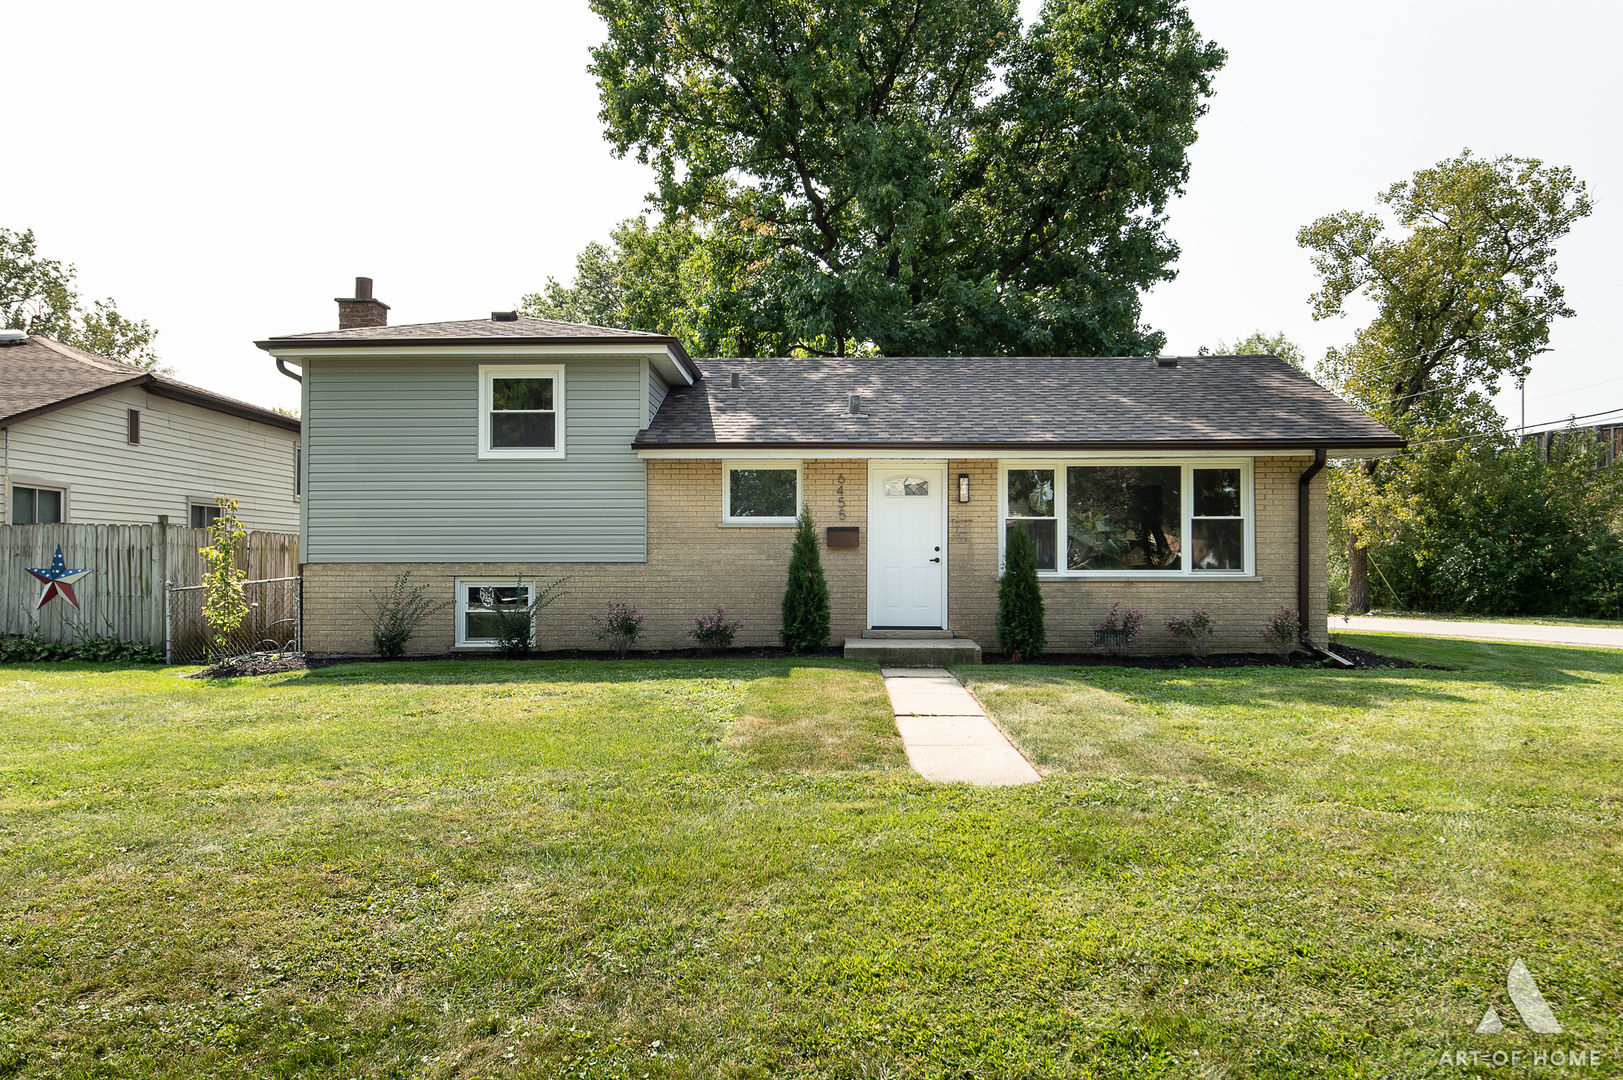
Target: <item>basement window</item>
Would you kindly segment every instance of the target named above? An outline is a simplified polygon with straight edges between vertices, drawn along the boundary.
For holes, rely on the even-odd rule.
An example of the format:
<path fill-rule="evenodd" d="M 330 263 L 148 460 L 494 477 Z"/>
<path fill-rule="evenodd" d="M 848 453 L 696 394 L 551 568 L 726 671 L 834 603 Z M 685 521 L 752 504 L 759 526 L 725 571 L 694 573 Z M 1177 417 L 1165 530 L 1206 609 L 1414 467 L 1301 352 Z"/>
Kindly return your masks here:
<path fill-rule="evenodd" d="M 564 371 L 560 365 L 480 365 L 480 383 L 479 458 L 560 459 L 564 458 Z"/>
<path fill-rule="evenodd" d="M 495 648 L 500 635 L 500 623 L 503 613 L 527 608 L 531 601 L 531 585 L 527 580 L 503 579 L 456 579 L 456 630 L 455 643 L 458 647 Z"/>

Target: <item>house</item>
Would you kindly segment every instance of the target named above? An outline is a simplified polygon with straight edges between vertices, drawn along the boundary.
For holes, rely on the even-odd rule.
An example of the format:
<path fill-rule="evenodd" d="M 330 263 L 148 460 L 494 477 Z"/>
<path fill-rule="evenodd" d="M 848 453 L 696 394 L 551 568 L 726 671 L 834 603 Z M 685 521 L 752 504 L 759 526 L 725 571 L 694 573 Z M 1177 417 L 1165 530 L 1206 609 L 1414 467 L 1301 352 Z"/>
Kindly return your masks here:
<path fill-rule="evenodd" d="M 218 514 L 217 495 L 238 500 L 240 519 L 252 530 L 289 533 L 298 527 L 300 423 L 297 419 L 78 350 L 43 336 L 0 331 L 0 438 L 5 487 L 4 524 L 152 524 L 162 516 L 177 526 L 203 527 Z"/>
<path fill-rule="evenodd" d="M 491 597 L 526 595 L 531 583 L 567 577 L 565 598 L 539 618 L 539 648 L 593 648 L 587 613 L 624 600 L 645 615 L 644 645 L 683 648 L 693 617 L 719 604 L 744 621 L 738 644 L 775 644 L 794 515 L 808 506 L 824 541 L 835 641 L 885 635 L 954 637 L 994 644 L 997 582 L 1005 534 L 1024 529 L 1036 543 L 1053 651 L 1090 648 L 1095 625 L 1115 601 L 1146 611 L 1145 649 L 1175 649 L 1159 620 L 1203 606 L 1217 615 L 1217 649 L 1255 651 L 1263 623 L 1282 607 L 1303 608 L 1303 630 L 1317 639 L 1327 627 L 1325 459 L 1391 454 L 1403 445 L 1397 435 L 1274 357 L 692 359 L 672 337 L 492 313 L 489 319 L 387 326 L 387 309 L 358 281 L 356 298 L 340 300 L 341 329 L 259 341 L 280 365 L 302 368 L 306 492 L 301 508 L 306 649 L 327 654 L 367 650 L 372 595 L 404 571 L 447 606 L 411 642 L 414 652 L 491 647 Z"/>

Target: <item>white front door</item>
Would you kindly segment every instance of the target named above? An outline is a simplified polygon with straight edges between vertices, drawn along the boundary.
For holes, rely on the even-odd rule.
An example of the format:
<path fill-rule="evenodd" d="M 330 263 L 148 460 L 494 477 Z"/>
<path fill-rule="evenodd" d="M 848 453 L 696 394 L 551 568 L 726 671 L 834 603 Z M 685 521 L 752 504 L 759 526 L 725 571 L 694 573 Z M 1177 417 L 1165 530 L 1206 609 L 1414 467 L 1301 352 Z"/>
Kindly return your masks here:
<path fill-rule="evenodd" d="M 869 626 L 875 628 L 944 628 L 946 567 L 945 492 L 945 468 L 939 465 L 869 462 Z"/>

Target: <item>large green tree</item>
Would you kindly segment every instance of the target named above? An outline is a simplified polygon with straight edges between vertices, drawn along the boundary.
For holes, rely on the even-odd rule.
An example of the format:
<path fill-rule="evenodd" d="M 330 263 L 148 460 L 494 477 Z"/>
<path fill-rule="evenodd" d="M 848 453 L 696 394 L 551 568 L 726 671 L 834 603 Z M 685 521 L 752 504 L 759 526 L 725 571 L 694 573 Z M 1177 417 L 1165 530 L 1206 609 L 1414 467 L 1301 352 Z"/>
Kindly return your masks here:
<path fill-rule="evenodd" d="M 1547 347 L 1552 320 L 1573 314 L 1556 279 L 1555 243 L 1593 208 L 1584 186 L 1569 170 L 1509 155 L 1486 161 L 1466 151 L 1393 185 L 1378 197 L 1384 213 L 1349 210 L 1323 217 L 1299 231 L 1298 242 L 1311 251 L 1322 285 L 1312 298 L 1315 319 L 1344 316 L 1349 298 L 1359 294 L 1373 303 L 1376 315 L 1345 349 L 1331 349 L 1318 369 L 1323 380 L 1412 442 L 1411 450 L 1395 459 L 1337 468 L 1331 487 L 1346 534 L 1349 609 L 1364 612 L 1369 606 L 1368 547 L 1414 519 L 1437 471 L 1456 468 L 1465 441 L 1504 434 L 1504 421 L 1491 404 L 1503 378 L 1525 378 L 1531 359 Z"/>
<path fill-rule="evenodd" d="M 1155 351 L 1165 337 L 1140 325 L 1140 290 L 1172 276 L 1177 247 L 1164 233 L 1164 207 L 1188 177 L 1187 151 L 1225 53 L 1200 37 L 1178 0 L 1047 0 L 1035 24 L 1022 28 L 1012 0 L 853 0 L 842 4 L 762 3 L 757 0 L 591 0 L 607 26 L 607 40 L 592 53 L 606 133 L 616 150 L 654 166 L 657 209 L 681 255 L 687 314 L 666 317 L 734 350 L 837 355 L 873 350 L 889 354 L 1129 354 Z"/>
<path fill-rule="evenodd" d="M 145 320 L 133 320 L 121 314 L 111 297 L 95 301 L 86 308 L 77 291 L 75 266 L 40 256 L 32 229 L 17 232 L 0 227 L 0 320 L 4 327 L 45 336 L 146 371 L 165 371 L 153 345 L 158 332 Z"/>

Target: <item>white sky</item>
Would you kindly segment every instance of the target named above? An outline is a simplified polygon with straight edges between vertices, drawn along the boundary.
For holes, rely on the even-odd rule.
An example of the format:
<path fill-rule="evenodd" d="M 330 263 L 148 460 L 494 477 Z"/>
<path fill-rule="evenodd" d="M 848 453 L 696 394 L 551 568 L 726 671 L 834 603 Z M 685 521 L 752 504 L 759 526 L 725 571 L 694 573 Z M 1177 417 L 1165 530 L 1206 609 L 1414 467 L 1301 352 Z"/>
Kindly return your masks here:
<path fill-rule="evenodd" d="M 10 4 L 3 17 L 9 167 L 0 173 L 0 226 L 36 229 L 44 254 L 76 264 L 85 297 L 110 296 L 160 329 L 159 351 L 182 379 L 263 404 L 296 404 L 296 393 L 252 340 L 336 326 L 335 296 L 350 295 L 354 276 L 371 275 L 394 323 L 480 317 L 541 286 L 548 274 L 568 280 L 577 250 L 641 208 L 649 173 L 602 142 L 587 52 L 602 30 L 583 0 L 534 3 Z M 1329 6 L 1284 0 L 1190 0 L 1197 26 L 1231 53 L 1193 153 L 1188 194 L 1173 206 L 1169 231 L 1182 246 L 1179 277 L 1146 297 L 1145 320 L 1169 334 L 1168 352 L 1185 353 L 1259 329 L 1287 332 L 1314 356 L 1351 338 L 1354 320 L 1313 324 L 1306 301 L 1316 282 L 1294 233 L 1312 218 L 1341 208 L 1373 208 L 1378 190 L 1467 146 L 1481 155 L 1512 153 L 1574 167 L 1598 205 L 1561 247 L 1561 276 L 1578 316 L 1558 326 L 1527 387 L 1530 423 L 1623 405 L 1623 198 L 1615 49 L 1623 36 L 1623 4 L 1577 1 L 1374 0 Z M 1514 392 L 1501 399 L 1514 420 Z"/>

